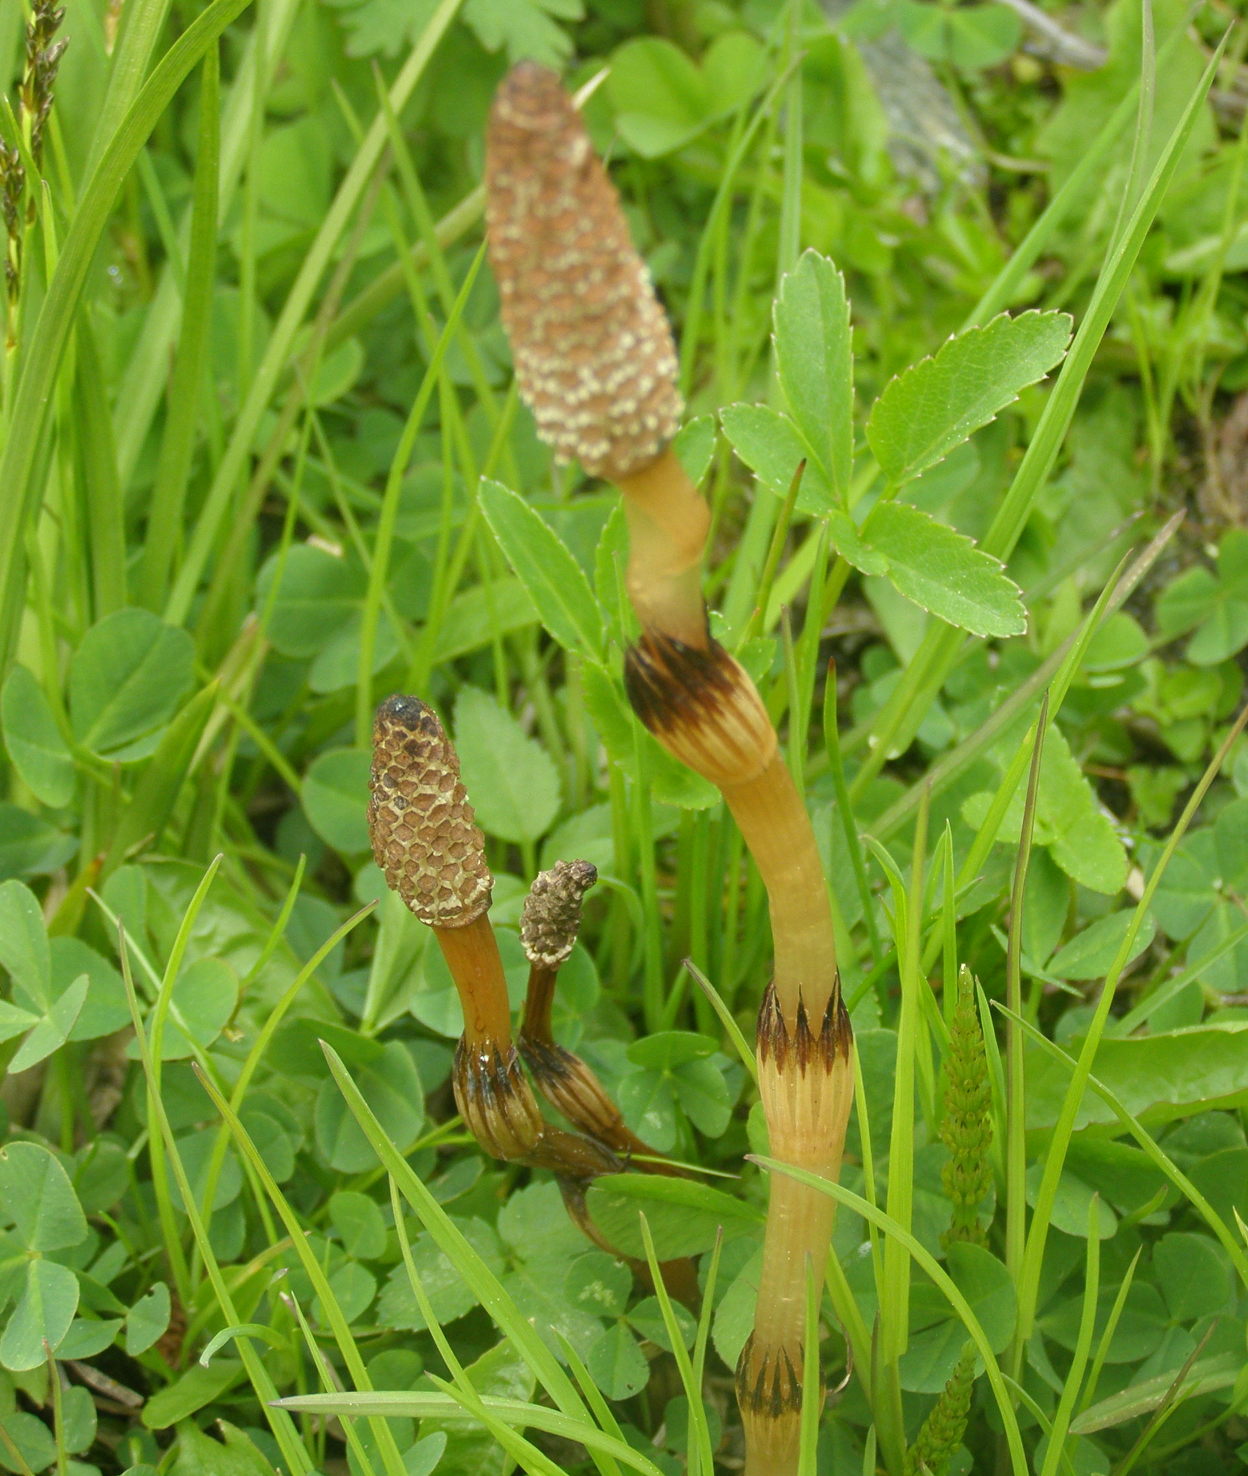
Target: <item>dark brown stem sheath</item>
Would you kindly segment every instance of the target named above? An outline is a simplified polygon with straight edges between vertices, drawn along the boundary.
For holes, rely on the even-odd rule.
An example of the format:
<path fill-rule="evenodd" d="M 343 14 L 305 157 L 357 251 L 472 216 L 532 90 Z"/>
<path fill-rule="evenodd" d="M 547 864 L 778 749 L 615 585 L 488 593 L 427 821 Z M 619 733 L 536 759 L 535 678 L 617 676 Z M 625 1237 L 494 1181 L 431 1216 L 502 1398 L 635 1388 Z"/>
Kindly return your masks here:
<path fill-rule="evenodd" d="M 783 761 L 762 701 L 747 674 L 710 636 L 699 583 L 710 510 L 667 445 L 680 413 L 670 330 L 631 242 L 619 203 L 575 110 L 553 73 L 522 63 L 504 78 L 492 110 L 487 148 L 487 213 L 489 245 L 522 396 L 534 411 L 540 433 L 563 458 L 577 457 L 591 474 L 610 477 L 624 493 L 631 545 L 627 584 L 643 633 L 626 660 L 626 686 L 638 717 L 673 754 L 720 787 L 758 865 L 769 896 L 775 951 L 775 972 L 757 1026 L 760 1088 L 775 1157 L 834 1178 L 839 1166 L 852 1094 L 852 1033 L 841 999 L 830 904 L 809 820 Z M 821 1280 L 832 1229 L 832 1201 L 785 1178 L 772 1185 L 755 1328 L 738 1365 L 738 1389 L 747 1440 L 747 1476 L 790 1476 L 798 1461 L 806 1268 Z"/>

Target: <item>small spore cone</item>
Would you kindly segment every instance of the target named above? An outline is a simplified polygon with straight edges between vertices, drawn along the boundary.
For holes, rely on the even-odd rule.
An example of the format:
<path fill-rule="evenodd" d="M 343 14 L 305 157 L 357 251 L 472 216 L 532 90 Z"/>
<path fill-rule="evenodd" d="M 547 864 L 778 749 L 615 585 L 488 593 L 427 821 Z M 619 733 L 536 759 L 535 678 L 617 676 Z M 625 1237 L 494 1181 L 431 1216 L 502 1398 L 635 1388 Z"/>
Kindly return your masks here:
<path fill-rule="evenodd" d="M 553 868 L 542 872 L 536 877 L 522 908 L 520 924 L 521 941 L 530 964 L 556 969 L 565 962 L 575 944 L 579 929 L 584 895 L 597 879 L 596 867 L 584 860 L 557 861 Z"/>
<path fill-rule="evenodd" d="M 421 921 L 433 927 L 452 928 L 468 925 L 489 908 L 493 880 L 485 860 L 484 841 L 462 783 L 457 756 L 435 712 L 416 697 L 396 695 L 382 703 L 375 714 L 368 823 L 374 857 L 389 885 Z"/>
<path fill-rule="evenodd" d="M 502 317 L 511 344 L 520 394 L 534 414 L 540 435 L 562 460 L 578 459 L 588 473 L 618 481 L 653 462 L 674 434 L 684 407 L 676 385 L 677 359 L 670 326 L 628 230 L 616 192 L 594 151 L 581 117 L 554 72 L 532 62 L 520 62 L 502 80 L 490 112 L 486 159 L 486 213 L 489 256 L 500 291 Z"/>

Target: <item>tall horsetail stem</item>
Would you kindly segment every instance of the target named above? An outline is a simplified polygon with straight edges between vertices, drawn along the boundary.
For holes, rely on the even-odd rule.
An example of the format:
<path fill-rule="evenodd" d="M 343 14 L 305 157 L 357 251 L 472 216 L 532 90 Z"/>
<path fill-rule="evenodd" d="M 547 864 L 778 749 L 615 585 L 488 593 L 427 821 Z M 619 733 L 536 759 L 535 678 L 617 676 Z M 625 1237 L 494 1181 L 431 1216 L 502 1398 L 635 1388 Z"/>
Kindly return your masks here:
<path fill-rule="evenodd" d="M 744 669 L 710 637 L 701 590 L 701 566 L 710 510 L 668 446 L 681 412 L 671 331 L 631 239 L 617 197 L 576 110 L 554 72 L 523 62 L 504 78 L 491 111 L 486 164 L 488 244 L 522 395 L 555 453 L 615 482 L 623 494 L 630 538 L 627 588 L 643 632 L 626 661 L 626 686 L 637 716 L 675 756 L 718 785 L 745 838 L 768 892 L 775 954 L 774 977 L 765 992 L 758 1025 L 759 1085 L 775 1158 L 833 1178 L 839 1170 L 853 1087 L 852 1032 L 841 998 L 830 904 L 810 822 L 781 754 L 762 700 Z M 832 1229 L 833 1201 L 785 1176 L 772 1183 L 755 1327 L 738 1364 L 737 1386 L 745 1430 L 747 1476 L 791 1476 L 799 1460 L 807 1274 L 821 1280 Z"/>

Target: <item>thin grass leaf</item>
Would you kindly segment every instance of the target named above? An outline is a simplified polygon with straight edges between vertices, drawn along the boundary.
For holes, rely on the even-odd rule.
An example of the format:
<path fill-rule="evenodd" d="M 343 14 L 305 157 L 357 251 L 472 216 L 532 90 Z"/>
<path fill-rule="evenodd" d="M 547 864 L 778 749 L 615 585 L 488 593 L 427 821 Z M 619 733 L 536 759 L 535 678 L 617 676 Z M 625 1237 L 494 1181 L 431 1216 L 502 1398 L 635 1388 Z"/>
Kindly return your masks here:
<path fill-rule="evenodd" d="M 566 1416 L 586 1422 L 590 1417 L 579 1392 L 489 1267 L 462 1236 L 453 1221 L 389 1141 L 332 1047 L 322 1043 L 329 1067 L 353 1115 L 402 1194 L 438 1246 L 477 1295 L 481 1304 L 502 1332 L 509 1337 L 538 1380 Z M 599 1465 L 605 1476 L 612 1476 L 607 1467 Z"/>

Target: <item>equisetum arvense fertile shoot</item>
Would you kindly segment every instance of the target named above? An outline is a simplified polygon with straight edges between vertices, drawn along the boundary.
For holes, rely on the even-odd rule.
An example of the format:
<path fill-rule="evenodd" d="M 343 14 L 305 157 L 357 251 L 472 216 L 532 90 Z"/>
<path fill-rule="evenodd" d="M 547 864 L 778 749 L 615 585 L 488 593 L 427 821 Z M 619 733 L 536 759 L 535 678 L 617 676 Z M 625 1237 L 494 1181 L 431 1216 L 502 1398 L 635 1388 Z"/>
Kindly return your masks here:
<path fill-rule="evenodd" d="M 494 882 L 485 858 L 484 843 L 461 779 L 458 758 L 435 712 L 416 697 L 393 696 L 379 706 L 375 717 L 368 822 L 374 856 L 390 887 L 433 932 L 453 978 L 463 1009 L 464 1031 L 456 1050 L 452 1081 L 456 1104 L 466 1125 L 484 1149 L 496 1158 L 554 1171 L 571 1215 L 597 1243 L 604 1244 L 585 1207 L 585 1185 L 598 1175 L 623 1171 L 634 1154 L 636 1167 L 656 1172 L 674 1172 L 625 1126 L 621 1115 L 586 1063 L 556 1043 L 551 1032 L 551 1008 L 558 971 L 575 946 L 584 894 L 597 875 L 585 861 L 562 862 L 538 876 L 523 909 L 522 938 L 531 968 L 520 1047 L 541 1092 L 580 1132 L 563 1131 L 544 1120 L 523 1071 L 512 1032 L 505 975 L 488 914 Z M 676 1263 L 671 1268 L 689 1295 L 689 1269 Z"/>
<path fill-rule="evenodd" d="M 630 537 L 627 587 L 642 633 L 626 657 L 626 687 L 637 717 L 675 756 L 719 787 L 746 840 L 768 892 L 775 959 L 758 1018 L 759 1087 L 775 1158 L 831 1178 L 838 1175 L 853 1088 L 853 1034 L 841 999 L 830 904 L 810 822 L 785 763 L 761 698 L 742 666 L 711 637 L 701 590 L 702 560 L 711 511 L 669 447 L 683 408 L 676 382 L 677 360 L 669 324 L 630 238 L 616 193 L 555 73 L 524 62 L 506 76 L 492 105 L 486 163 L 488 245 L 522 396 L 556 455 L 614 483 L 623 494 Z M 833 1200 L 782 1174 L 772 1182 L 755 1326 L 738 1362 L 737 1389 L 746 1434 L 747 1476 L 783 1476 L 797 1467 L 808 1278 L 821 1284 L 832 1228 Z"/>

